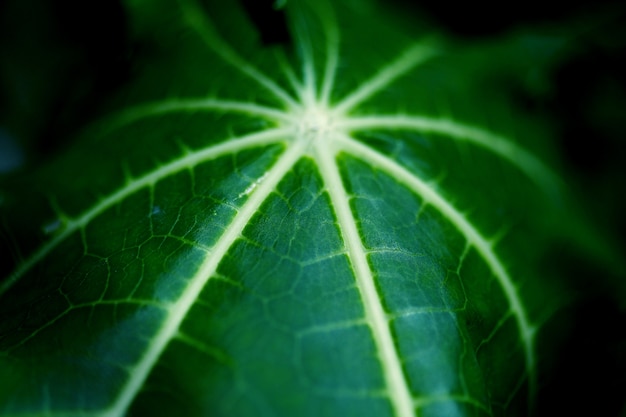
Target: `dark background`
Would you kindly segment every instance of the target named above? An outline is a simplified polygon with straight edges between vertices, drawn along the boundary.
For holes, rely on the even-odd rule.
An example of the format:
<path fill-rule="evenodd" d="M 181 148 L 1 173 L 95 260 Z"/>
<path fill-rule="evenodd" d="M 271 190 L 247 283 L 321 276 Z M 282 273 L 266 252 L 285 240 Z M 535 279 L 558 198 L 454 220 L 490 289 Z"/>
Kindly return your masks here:
<path fill-rule="evenodd" d="M 619 248 L 626 247 L 626 61 L 626 7 L 617 1 L 569 2 L 566 10 L 546 1 L 504 2 L 495 6 L 490 2 L 473 2 L 386 0 L 432 21 L 455 38 L 478 41 L 505 34 L 517 28 L 566 23 L 572 21 L 587 21 L 589 29 L 575 39 L 576 48 L 567 58 L 550 70 L 548 91 L 528 91 L 511 86 L 510 96 L 527 111 L 547 115 L 556 123 L 560 149 L 570 176 L 578 182 L 591 212 L 607 230 L 612 230 Z M 149 47 L 129 38 L 124 10 L 118 0 L 1 0 L 0 5 L 0 181 L 6 181 L 45 162 L 71 145 L 71 138 L 83 126 L 97 117 L 100 104 L 135 77 L 133 62 Z M 536 416 L 569 415 L 626 416 L 626 309 L 624 276 L 598 276 L 595 267 L 573 259 L 565 259 L 571 266 L 572 283 L 584 297 L 568 311 L 574 318 L 570 331 L 540 393 Z M 290 43 L 282 13 L 272 8 L 272 1 L 243 1 L 260 30 L 265 43 Z"/>

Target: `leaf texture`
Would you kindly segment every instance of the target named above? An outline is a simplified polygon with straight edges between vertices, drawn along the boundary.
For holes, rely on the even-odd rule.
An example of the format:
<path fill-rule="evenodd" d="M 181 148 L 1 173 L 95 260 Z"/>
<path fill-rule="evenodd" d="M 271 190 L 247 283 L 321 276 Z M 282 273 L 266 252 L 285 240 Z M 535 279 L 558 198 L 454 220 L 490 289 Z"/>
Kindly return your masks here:
<path fill-rule="evenodd" d="M 74 150 L 35 176 L 33 202 L 25 215 L 22 201 L 5 209 L 6 218 L 25 216 L 43 227 L 38 246 L 18 246 L 19 262 L 0 286 L 0 414 L 5 415 L 113 416 L 124 415 L 309 416 L 525 416 L 535 394 L 537 382 L 536 332 L 551 307 L 538 289 L 547 283 L 535 263 L 548 238 L 562 184 L 539 155 L 547 155 L 540 131 L 522 117 L 512 117 L 499 102 L 464 77 L 464 53 L 448 53 L 432 33 L 407 25 L 378 3 L 290 0 L 285 7 L 294 41 L 293 48 L 259 47 L 258 35 L 242 8 L 234 4 L 128 1 L 136 36 L 158 45 L 159 52 L 113 107 L 117 110 L 83 135 Z"/>

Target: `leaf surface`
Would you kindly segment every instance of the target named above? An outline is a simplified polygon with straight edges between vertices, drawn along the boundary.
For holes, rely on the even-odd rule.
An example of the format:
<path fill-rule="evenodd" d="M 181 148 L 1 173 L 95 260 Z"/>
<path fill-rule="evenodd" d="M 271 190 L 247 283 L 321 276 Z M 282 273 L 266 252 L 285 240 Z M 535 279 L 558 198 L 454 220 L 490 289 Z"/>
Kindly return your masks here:
<path fill-rule="evenodd" d="M 87 133 L 72 151 L 39 174 L 34 188 L 47 196 L 44 204 L 38 198 L 26 214 L 44 229 L 39 247 L 17 246 L 22 259 L 0 286 L 0 409 L 3 415 L 177 415 L 272 416 L 284 415 L 409 416 L 524 415 L 535 393 L 537 380 L 536 330 L 552 307 L 536 289 L 546 284 L 535 262 L 550 235 L 561 185 L 554 172 L 538 155 L 548 155 L 540 130 L 520 116 L 510 116 L 502 102 L 465 75 L 472 53 L 447 53 L 432 34 L 401 23 L 380 4 L 289 1 L 285 7 L 294 42 L 293 48 L 259 46 L 258 34 L 243 9 L 234 4 L 201 5 L 192 0 L 129 3 L 136 35 L 159 47 L 137 79 L 111 107 L 119 109 Z M 9 199 L 6 216 L 25 216 Z"/>

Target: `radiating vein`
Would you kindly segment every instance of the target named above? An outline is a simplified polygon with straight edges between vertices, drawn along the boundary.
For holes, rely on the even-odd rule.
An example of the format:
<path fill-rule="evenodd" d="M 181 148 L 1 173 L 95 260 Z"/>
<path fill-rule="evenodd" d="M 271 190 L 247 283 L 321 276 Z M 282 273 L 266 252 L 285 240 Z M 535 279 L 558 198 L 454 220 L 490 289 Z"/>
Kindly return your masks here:
<path fill-rule="evenodd" d="M 328 2 L 323 2 L 314 2 L 322 23 L 326 39 L 326 60 L 322 84 L 318 100 L 323 108 L 327 108 L 329 104 L 330 95 L 333 88 L 338 64 L 339 49 L 340 35 L 336 18 L 333 10 L 330 6 Z"/>
<path fill-rule="evenodd" d="M 215 273 L 221 260 L 234 242 L 240 237 L 243 230 L 262 204 L 276 187 L 279 182 L 303 154 L 305 142 L 299 141 L 288 148 L 278 161 L 267 173 L 265 177 L 238 212 L 234 219 L 209 253 L 193 277 L 177 302 L 171 305 L 168 316 L 152 340 L 148 349 L 135 367 L 130 373 L 130 377 L 111 407 L 100 415 L 109 417 L 124 415 L 136 395 L 141 389 L 150 372 L 169 342 L 177 335 L 180 325 L 208 281 Z"/>
<path fill-rule="evenodd" d="M 465 216 L 424 181 L 393 160 L 343 134 L 338 140 L 338 145 L 346 152 L 367 162 L 390 175 L 414 191 L 446 217 L 463 234 L 467 240 L 478 252 L 485 261 L 502 288 L 518 325 L 525 353 L 526 370 L 529 377 L 529 386 L 532 398 L 536 388 L 534 338 L 534 328 L 530 323 L 523 305 L 512 280 L 486 238 L 471 224 Z"/>
<path fill-rule="evenodd" d="M 425 133 L 430 132 L 441 134 L 459 141 L 465 141 L 479 146 L 509 161 L 553 197 L 557 195 L 560 181 L 557 175 L 541 161 L 531 153 L 506 138 L 477 127 L 463 124 L 449 119 L 438 119 L 419 116 L 403 115 L 374 115 L 370 116 L 345 118 L 337 123 L 337 127 L 354 131 L 370 129 L 407 129 Z"/>
<path fill-rule="evenodd" d="M 240 137 L 200 150 L 189 153 L 143 176 L 127 182 L 124 186 L 108 196 L 78 217 L 68 220 L 63 230 L 23 262 L 0 286 L 0 296 L 4 293 L 29 270 L 62 242 L 78 230 L 84 227 L 94 218 L 109 208 L 132 194 L 145 187 L 154 185 L 160 180 L 179 171 L 195 166 L 199 163 L 216 158 L 223 155 L 251 148 L 251 147 L 267 145 L 278 141 L 291 133 L 291 128 L 276 128 Z"/>
<path fill-rule="evenodd" d="M 213 111 L 233 112 L 245 114 L 262 118 L 272 121 L 288 123 L 292 121 L 292 116 L 285 112 L 277 109 L 253 103 L 209 98 L 175 98 L 142 104 L 128 108 L 105 119 L 101 124 L 104 131 L 111 131 L 140 120 L 167 114 L 188 112 Z"/>
<path fill-rule="evenodd" d="M 363 298 L 366 318 L 371 328 L 378 352 L 387 388 L 387 392 L 391 401 L 397 417 L 409 417 L 414 416 L 411 396 L 409 388 L 403 372 L 401 363 L 378 292 L 377 292 L 373 277 L 366 258 L 366 252 L 359 235 L 354 217 L 349 205 L 348 195 L 344 187 L 336 164 L 335 157 L 330 141 L 317 140 L 314 147 L 314 156 L 319 165 L 320 171 L 338 220 L 339 226 L 354 270 L 357 285 Z"/>
<path fill-rule="evenodd" d="M 436 51 L 431 42 L 423 42 L 412 46 L 407 49 L 397 58 L 389 64 L 347 96 L 335 106 L 333 110 L 335 115 L 343 115 L 349 112 L 357 105 L 374 95 L 382 89 L 388 86 L 399 77 L 410 71 L 420 64 L 434 56 Z"/>
<path fill-rule="evenodd" d="M 242 57 L 227 43 L 218 35 L 206 14 L 199 6 L 195 0 L 179 0 L 185 18 L 201 37 L 206 44 L 225 61 L 258 83 L 277 98 L 285 105 L 292 110 L 301 106 L 281 87 L 273 80 L 267 76 Z"/>
<path fill-rule="evenodd" d="M 301 82 L 297 77 L 294 70 L 287 60 L 284 54 L 279 51 L 276 56 L 277 61 L 279 66 L 293 90 L 296 92 L 298 100 L 302 102 L 304 100 L 302 94 L 304 88 Z"/>
<path fill-rule="evenodd" d="M 466 403 L 471 405 L 481 410 L 488 415 L 492 417 L 493 413 L 490 407 L 477 400 L 473 398 L 468 395 L 433 395 L 435 396 L 421 397 L 414 400 L 415 407 L 421 408 L 434 403 L 441 402 L 453 402 Z"/>
<path fill-rule="evenodd" d="M 316 98 L 316 77 L 313 53 L 312 37 L 309 32 L 309 21 L 308 16 L 304 16 L 300 14 L 294 14 L 294 23 L 296 43 L 299 48 L 301 53 L 302 69 L 302 87 L 299 92 L 299 96 L 305 109 L 313 106 Z"/>

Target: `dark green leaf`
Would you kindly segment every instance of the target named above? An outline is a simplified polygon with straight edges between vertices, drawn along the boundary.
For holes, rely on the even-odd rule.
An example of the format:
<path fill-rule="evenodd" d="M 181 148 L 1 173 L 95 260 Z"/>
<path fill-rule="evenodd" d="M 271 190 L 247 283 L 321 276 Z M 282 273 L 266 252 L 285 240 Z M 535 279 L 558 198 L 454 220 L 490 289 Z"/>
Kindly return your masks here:
<path fill-rule="evenodd" d="M 294 45 L 263 45 L 258 27 L 238 4 L 128 0 L 133 36 L 153 49 L 138 60 L 139 77 L 109 104 L 111 113 L 85 132 L 73 147 L 47 167 L 4 187 L 3 216 L 16 265 L 0 286 L 0 414 L 9 415 L 403 416 L 523 416 L 531 409 L 539 387 L 541 327 L 567 300 L 556 271 L 546 273 L 541 264 L 551 244 L 567 230 L 578 240 L 585 229 L 564 213 L 570 203 L 547 129 L 511 106 L 496 87 L 499 75 L 529 74 L 532 62 L 560 48 L 559 40 L 542 42 L 542 48 L 529 50 L 523 36 L 461 49 L 439 37 L 432 29 L 368 1 L 329 2 L 290 0 L 284 7 Z"/>

